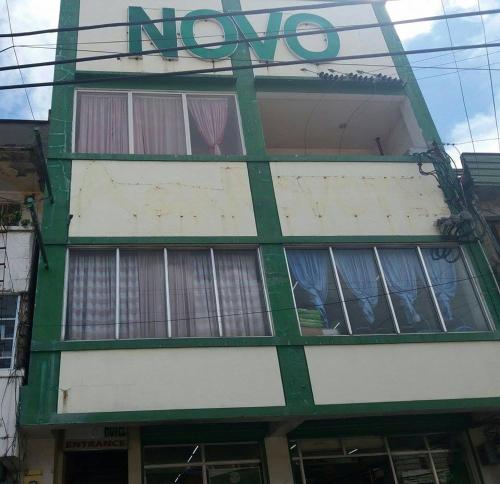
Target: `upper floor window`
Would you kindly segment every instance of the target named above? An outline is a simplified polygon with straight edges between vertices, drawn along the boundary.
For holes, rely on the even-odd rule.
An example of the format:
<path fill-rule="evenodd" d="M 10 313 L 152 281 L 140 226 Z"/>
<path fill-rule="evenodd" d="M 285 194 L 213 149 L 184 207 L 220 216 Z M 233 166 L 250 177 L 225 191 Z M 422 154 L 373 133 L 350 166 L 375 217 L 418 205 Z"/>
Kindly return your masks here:
<path fill-rule="evenodd" d="M 461 248 L 457 247 L 428 248 L 420 247 L 393 248 L 371 248 L 287 249 L 287 257 L 295 301 L 303 335 L 333 335 L 488 331 L 490 327 L 486 309 L 481 298 L 476 279 Z"/>
<path fill-rule="evenodd" d="M 0 298 L 0 369 L 9 369 L 14 367 L 16 332 L 18 324 L 19 302 L 19 297 L 15 295 L 2 295 Z"/>
<path fill-rule="evenodd" d="M 111 153 L 165 155 L 243 155 L 243 148 L 239 117 L 235 96 L 227 94 L 190 94 L 114 91 L 78 91 L 76 103 L 75 136 L 75 151 L 82 153 Z"/>
<path fill-rule="evenodd" d="M 147 250 L 127 249 L 71 250 L 69 255 L 66 314 L 66 339 L 78 340 L 187 337 L 208 337 L 269 336 L 271 332 L 269 316 L 262 278 L 258 251 L 254 249 L 153 249 Z"/>

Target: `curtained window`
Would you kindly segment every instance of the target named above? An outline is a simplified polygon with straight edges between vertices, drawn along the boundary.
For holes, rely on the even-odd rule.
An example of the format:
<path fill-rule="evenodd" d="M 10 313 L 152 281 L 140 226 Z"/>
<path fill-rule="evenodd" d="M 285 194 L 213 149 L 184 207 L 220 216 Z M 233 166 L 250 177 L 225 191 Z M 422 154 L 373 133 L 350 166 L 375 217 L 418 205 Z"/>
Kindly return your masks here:
<path fill-rule="evenodd" d="M 82 90 L 77 92 L 75 134 L 75 151 L 82 153 L 119 153 L 165 155 L 243 155 L 243 145 L 236 99 L 235 95 L 213 94 L 158 93 L 143 91 L 136 92 L 126 91 L 90 91 Z"/>
<path fill-rule="evenodd" d="M 193 154 L 232 155 L 240 155 L 243 153 L 236 104 L 234 96 L 214 96 L 188 95 L 187 98 L 189 113 L 189 121 L 191 136 L 192 150 Z"/>
<path fill-rule="evenodd" d="M 475 276 L 470 272 L 461 249 L 457 247 L 422 248 L 418 247 L 388 248 L 373 247 L 356 249 L 287 249 L 287 257 L 293 293 L 303 335 L 418 333 L 489 331 L 488 313 L 475 283 Z"/>
<path fill-rule="evenodd" d="M 78 93 L 77 100 L 76 134 L 75 145 L 75 151 L 81 153 L 129 153 L 128 115 L 128 93 L 110 92 L 87 92 L 83 91 Z"/>
<path fill-rule="evenodd" d="M 68 276 L 68 294 L 66 328 L 67 339 L 84 340 L 112 339 L 115 334 L 116 304 L 116 259 L 115 252 L 110 250 L 80 250 L 71 252 Z"/>
<path fill-rule="evenodd" d="M 133 94 L 134 152 L 138 154 L 173 154 L 177 155 L 186 154 L 186 138 L 183 114 L 182 97 L 178 95 Z"/>
<path fill-rule="evenodd" d="M 71 250 L 69 259 L 66 322 L 66 338 L 74 340 L 159 338 L 175 337 L 266 336 L 271 334 L 270 324 L 257 250 L 218 250 L 208 249 L 186 250 L 157 250 L 117 249 L 113 250 Z"/>

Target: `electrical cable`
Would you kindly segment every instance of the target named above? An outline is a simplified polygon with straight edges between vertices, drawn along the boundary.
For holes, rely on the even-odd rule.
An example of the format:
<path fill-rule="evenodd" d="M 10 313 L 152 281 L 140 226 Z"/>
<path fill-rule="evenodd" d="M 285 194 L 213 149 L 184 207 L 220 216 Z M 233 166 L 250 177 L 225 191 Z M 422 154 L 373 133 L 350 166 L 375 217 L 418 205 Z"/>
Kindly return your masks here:
<path fill-rule="evenodd" d="M 285 32 L 277 34 L 247 38 L 239 38 L 232 40 L 228 40 L 185 46 L 187 45 L 163 49 L 155 49 L 143 50 L 136 52 L 127 52 L 98 56 L 92 56 L 35 63 L 23 64 L 17 67 L 21 69 L 42 67 L 58 65 L 97 61 L 102 60 L 117 59 L 125 57 L 139 57 L 145 54 L 149 54 L 164 53 L 186 51 L 203 48 L 221 47 L 227 45 L 238 45 L 244 43 L 261 42 L 264 40 L 272 40 L 293 37 L 295 38 L 300 37 L 331 33 L 378 28 L 424 22 L 476 16 L 481 14 L 478 12 L 466 12 L 454 14 L 425 17 L 389 22 L 378 22 L 367 24 L 362 24 L 322 29 L 313 29 L 305 31 L 295 32 Z M 481 12 L 485 14 L 500 14 L 500 9 L 494 9 Z M 0 66 L 0 71 L 8 71 L 16 68 L 16 66 Z M 321 62 L 321 58 L 312 60 L 308 63 L 316 63 Z M 390 57 L 391 53 L 386 53 L 385 57 Z M 496 45 L 492 43 L 492 46 L 500 46 L 500 44 Z M 477 46 L 474 48 L 480 48 L 484 46 Z"/>
<path fill-rule="evenodd" d="M 499 153 L 500 151 L 500 131 L 498 119 L 496 100 L 496 97 L 494 89 L 492 73 L 491 68 L 490 55 L 488 47 L 486 50 L 487 62 L 488 60 L 489 74 L 490 86 L 492 97 L 493 107 L 495 122 L 496 130 L 498 139 Z M 487 37 L 485 24 L 483 15 L 480 16 L 484 38 L 485 43 L 487 43 Z M 478 7 L 478 11 L 482 10 L 481 9 L 481 5 L 480 0 L 477 0 Z"/>
<path fill-rule="evenodd" d="M 12 44 L 11 48 L 12 47 L 18 68 L 21 81 L 24 86 L 25 83 L 24 77 L 23 75 L 16 49 L 15 47 L 13 35 L 11 37 Z M 29 96 L 27 88 L 24 89 L 24 90 L 28 106 L 33 120 L 35 120 L 35 116 L 33 110 Z M 8 0 L 5 0 L 7 15 L 9 29 L 12 35 L 12 26 L 9 7 Z"/>
<path fill-rule="evenodd" d="M 383 4 L 389 1 L 400 1 L 398 0 L 349 0 L 347 1 L 338 1 L 334 3 L 329 2 L 316 4 L 311 4 L 279 7 L 249 10 L 239 10 L 228 12 L 219 12 L 215 14 L 193 15 L 189 17 L 189 20 L 206 20 L 229 17 L 258 15 L 272 13 L 277 13 L 293 11 L 326 9 L 350 6 Z M 185 20 L 185 17 L 171 17 L 164 18 L 144 20 L 132 22 L 116 22 L 83 26 L 56 28 L 14 33 L 13 35 L 0 33 L 0 38 L 13 36 L 15 37 L 30 36 L 53 33 L 70 32 L 74 32 L 107 28 L 126 27 L 137 25 L 141 26 L 144 25 L 168 22 L 175 22 Z"/>
<path fill-rule="evenodd" d="M 0 86 L 0 90 L 10 90 L 25 87 L 31 88 L 36 87 L 59 86 L 81 84 L 96 84 L 102 82 L 130 80 L 145 80 L 161 78 L 162 79 L 198 74 L 212 74 L 222 72 L 230 72 L 253 69 L 257 69 L 309 64 L 322 64 L 333 61 L 338 62 L 349 60 L 354 60 L 378 58 L 384 58 L 398 56 L 405 56 L 426 53 L 450 51 L 474 50 L 489 47 L 500 47 L 500 43 L 492 43 L 490 44 L 474 44 L 449 47 L 429 48 L 404 51 L 388 52 L 334 57 L 330 58 L 319 58 L 304 60 L 297 60 L 249 64 L 227 67 L 215 67 L 175 72 L 139 74 L 115 75 L 112 73 L 108 76 L 90 79 L 68 80 L 56 81 L 33 83 L 22 85 L 17 84 Z"/>
<path fill-rule="evenodd" d="M 473 136 L 471 124 L 465 97 L 462 79 L 460 72 L 458 68 L 458 64 L 455 53 L 456 52 L 452 51 L 454 61 L 459 82 L 461 96 L 465 112 L 466 119 L 469 132 L 472 143 L 473 151 L 476 152 L 475 144 Z M 449 38 L 451 47 L 455 45 L 454 44 L 449 23 L 448 19 L 446 19 L 446 24 Z M 443 12 L 446 16 L 446 11 L 444 3 L 444 0 L 440 0 L 441 2 Z"/>

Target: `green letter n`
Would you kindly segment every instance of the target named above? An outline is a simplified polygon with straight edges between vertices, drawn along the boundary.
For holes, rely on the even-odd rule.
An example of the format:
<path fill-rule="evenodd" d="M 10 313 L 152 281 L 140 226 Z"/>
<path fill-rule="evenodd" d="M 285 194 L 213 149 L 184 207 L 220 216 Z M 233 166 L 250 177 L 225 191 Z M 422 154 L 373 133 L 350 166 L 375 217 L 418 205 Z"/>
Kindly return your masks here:
<path fill-rule="evenodd" d="M 164 58 L 178 58 L 176 24 L 172 19 L 175 18 L 175 9 L 167 8 L 162 9 L 163 19 L 163 35 L 159 30 L 156 24 L 152 23 L 146 23 L 152 21 L 142 7 L 129 7 L 128 12 L 129 22 L 133 24 L 129 26 L 129 51 L 132 56 L 142 56 L 143 49 L 142 46 L 142 31 L 144 31 L 154 45 L 156 49 L 163 51 L 161 53 Z"/>

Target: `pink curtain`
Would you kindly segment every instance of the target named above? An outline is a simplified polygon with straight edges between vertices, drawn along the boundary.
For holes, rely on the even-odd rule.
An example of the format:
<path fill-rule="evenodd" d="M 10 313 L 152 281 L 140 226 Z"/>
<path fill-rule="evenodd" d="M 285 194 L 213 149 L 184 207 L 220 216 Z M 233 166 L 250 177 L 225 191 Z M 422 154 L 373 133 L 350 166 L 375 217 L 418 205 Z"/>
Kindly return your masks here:
<path fill-rule="evenodd" d="M 196 123 L 198 129 L 205 142 L 207 143 L 215 155 L 221 155 L 221 144 L 223 143 L 228 119 L 229 101 L 228 97 L 205 97 L 197 96 L 188 98 L 188 103 L 189 111 Z"/>

